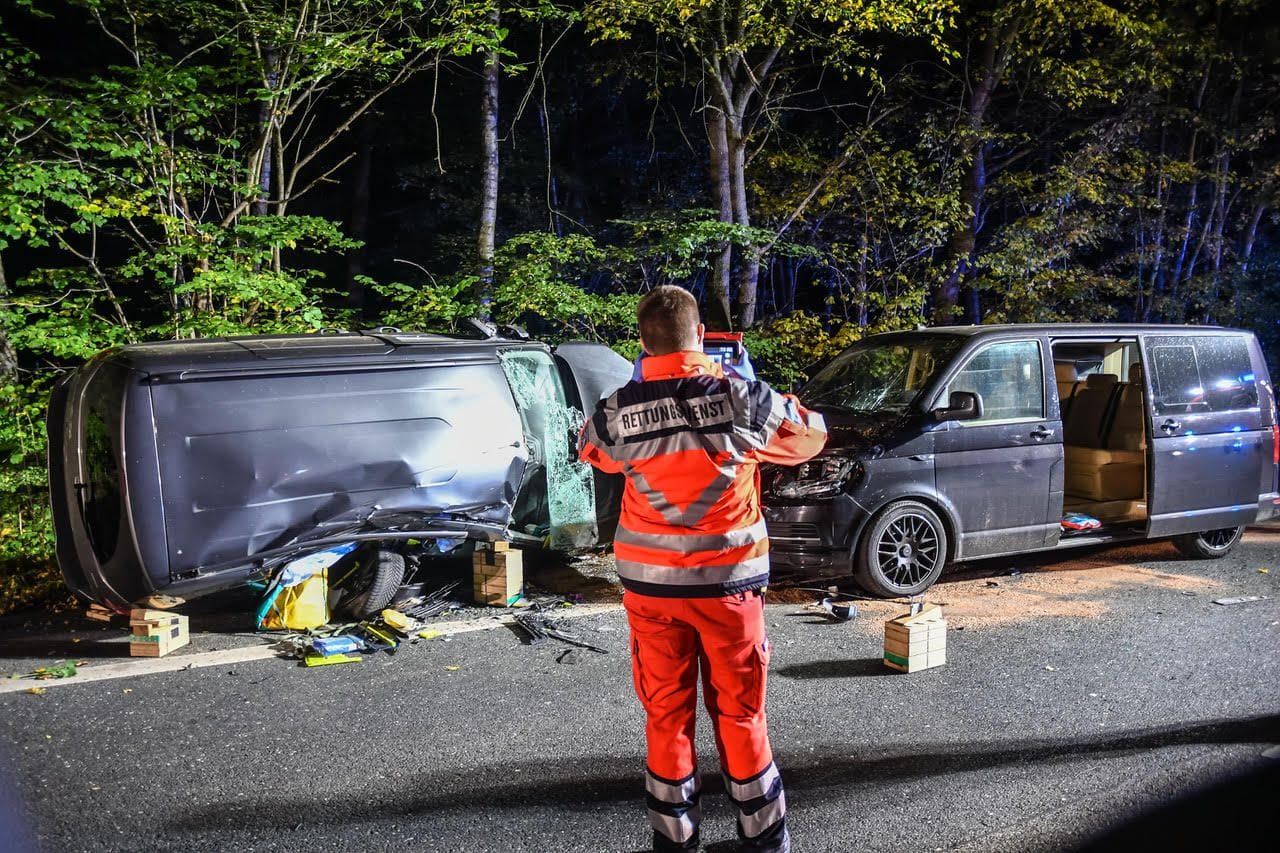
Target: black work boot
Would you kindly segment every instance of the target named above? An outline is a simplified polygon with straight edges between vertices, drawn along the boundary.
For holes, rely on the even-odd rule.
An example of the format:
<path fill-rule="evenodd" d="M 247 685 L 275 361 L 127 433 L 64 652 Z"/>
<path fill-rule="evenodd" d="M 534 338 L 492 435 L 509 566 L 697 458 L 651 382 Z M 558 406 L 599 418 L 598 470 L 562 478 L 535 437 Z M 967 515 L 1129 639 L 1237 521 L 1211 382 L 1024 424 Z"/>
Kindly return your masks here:
<path fill-rule="evenodd" d="M 739 833 L 741 840 L 740 850 L 744 853 L 789 853 L 791 848 L 789 832 L 784 817 L 760 835 L 753 838 L 746 838 L 741 835 L 741 827 L 739 827 Z"/>
<path fill-rule="evenodd" d="M 653 852 L 658 853 L 674 853 L 678 851 L 697 851 L 700 845 L 699 832 L 695 831 L 689 840 L 682 842 L 674 841 L 655 829 L 653 835 Z"/>

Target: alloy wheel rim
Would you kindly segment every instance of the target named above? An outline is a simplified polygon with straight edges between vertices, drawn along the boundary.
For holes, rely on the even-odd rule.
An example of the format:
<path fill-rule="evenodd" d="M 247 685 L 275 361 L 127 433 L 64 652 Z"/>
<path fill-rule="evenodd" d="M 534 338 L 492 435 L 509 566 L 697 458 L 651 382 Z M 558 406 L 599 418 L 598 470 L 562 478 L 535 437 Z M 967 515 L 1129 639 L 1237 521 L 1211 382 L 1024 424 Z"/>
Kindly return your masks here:
<path fill-rule="evenodd" d="M 1201 534 L 1201 539 L 1206 546 L 1215 550 L 1220 550 L 1225 548 L 1232 544 L 1238 533 L 1238 528 L 1225 528 L 1205 532 Z"/>
<path fill-rule="evenodd" d="M 882 576 L 895 586 L 905 588 L 917 585 L 932 573 L 941 560 L 939 536 L 932 523 L 925 517 L 912 513 L 895 518 L 882 532 L 877 545 L 877 566 Z"/>

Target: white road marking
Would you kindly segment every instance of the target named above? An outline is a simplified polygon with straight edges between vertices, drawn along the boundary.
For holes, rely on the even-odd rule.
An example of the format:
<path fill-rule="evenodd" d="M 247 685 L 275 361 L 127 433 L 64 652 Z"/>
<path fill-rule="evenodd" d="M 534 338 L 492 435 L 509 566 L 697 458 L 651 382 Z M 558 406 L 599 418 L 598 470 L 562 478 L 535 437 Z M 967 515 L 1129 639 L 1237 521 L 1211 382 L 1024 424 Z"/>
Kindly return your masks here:
<path fill-rule="evenodd" d="M 206 652 L 186 653 L 182 649 L 164 658 L 137 658 L 103 665 L 87 664 L 79 669 L 77 675 L 69 678 L 40 680 L 25 677 L 0 681 L 0 694 L 28 691 L 32 687 L 48 688 L 206 667 L 227 665 L 285 656 L 274 643 Z M 451 622 L 425 623 L 422 630 L 433 630 L 448 636 L 514 625 L 512 613 L 499 616 Z M 623 609 L 619 603 L 577 605 L 551 611 L 557 619 L 583 617 L 615 612 Z M 114 639 L 105 642 L 118 643 L 122 640 Z"/>

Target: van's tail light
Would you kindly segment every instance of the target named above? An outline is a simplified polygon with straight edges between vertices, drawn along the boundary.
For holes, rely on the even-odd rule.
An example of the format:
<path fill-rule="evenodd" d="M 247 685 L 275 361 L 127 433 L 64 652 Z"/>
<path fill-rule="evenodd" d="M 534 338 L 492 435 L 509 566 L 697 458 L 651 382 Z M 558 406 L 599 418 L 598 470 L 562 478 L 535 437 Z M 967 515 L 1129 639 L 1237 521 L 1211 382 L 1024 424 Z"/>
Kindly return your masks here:
<path fill-rule="evenodd" d="M 1280 425 L 1273 425 L 1273 464 L 1279 466 L 1280 466 Z"/>

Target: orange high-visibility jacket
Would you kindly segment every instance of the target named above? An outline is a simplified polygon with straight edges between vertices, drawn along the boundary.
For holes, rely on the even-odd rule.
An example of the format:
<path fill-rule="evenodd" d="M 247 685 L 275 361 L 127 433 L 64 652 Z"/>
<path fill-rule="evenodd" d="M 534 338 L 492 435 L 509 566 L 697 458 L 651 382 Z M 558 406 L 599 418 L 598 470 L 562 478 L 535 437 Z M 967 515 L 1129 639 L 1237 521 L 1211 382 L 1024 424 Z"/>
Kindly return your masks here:
<path fill-rule="evenodd" d="M 648 356 L 641 361 L 643 381 L 632 381 L 601 402 L 584 427 L 579 440 L 580 459 L 605 472 L 625 474 L 626 482 L 614 547 L 619 576 L 625 588 L 641 594 L 670 597 L 712 597 L 764 587 L 769 581 L 768 540 L 759 502 L 758 462 L 798 464 L 817 454 L 826 442 L 826 428 L 821 415 L 801 408 L 795 398 L 775 392 L 766 383 L 725 378 L 720 366 L 699 351 L 683 351 L 661 356 Z"/>

